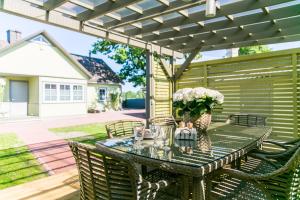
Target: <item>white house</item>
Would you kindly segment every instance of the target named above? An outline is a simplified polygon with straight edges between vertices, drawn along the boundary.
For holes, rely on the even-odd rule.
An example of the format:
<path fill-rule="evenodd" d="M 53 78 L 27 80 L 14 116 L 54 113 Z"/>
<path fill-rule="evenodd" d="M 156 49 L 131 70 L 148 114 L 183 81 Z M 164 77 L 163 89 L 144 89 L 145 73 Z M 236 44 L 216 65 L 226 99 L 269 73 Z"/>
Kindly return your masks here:
<path fill-rule="evenodd" d="M 0 117 L 14 117 L 35 116 L 46 117 L 51 116 L 74 115 L 85 114 L 90 106 L 100 110 L 109 109 L 110 93 L 121 94 L 121 82 L 117 75 L 100 59 L 76 55 L 71 55 L 67 52 L 53 39 L 44 31 L 31 35 L 23 39 L 19 39 L 19 32 L 13 31 L 8 31 L 8 38 L 9 46 L 0 49 Z"/>

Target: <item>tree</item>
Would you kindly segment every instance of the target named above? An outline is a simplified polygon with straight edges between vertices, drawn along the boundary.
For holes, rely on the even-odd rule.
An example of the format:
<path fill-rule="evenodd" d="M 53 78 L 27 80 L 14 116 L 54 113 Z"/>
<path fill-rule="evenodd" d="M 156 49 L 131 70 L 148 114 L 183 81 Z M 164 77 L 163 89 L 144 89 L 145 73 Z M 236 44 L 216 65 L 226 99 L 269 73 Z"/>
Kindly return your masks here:
<path fill-rule="evenodd" d="M 250 55 L 254 54 L 268 52 L 272 50 L 267 46 L 265 45 L 256 45 L 258 46 L 243 47 L 239 48 L 239 55 Z"/>
<path fill-rule="evenodd" d="M 120 79 L 133 83 L 134 87 L 139 86 L 146 86 L 146 50 L 144 49 L 133 47 L 126 45 L 104 40 L 99 40 L 92 45 L 92 53 L 95 54 L 99 52 L 105 55 L 108 55 L 109 58 L 114 60 L 117 63 L 123 65 L 119 73 Z"/>
<path fill-rule="evenodd" d="M 120 79 L 133 83 L 134 87 L 139 86 L 145 87 L 146 83 L 146 50 L 144 49 L 133 47 L 123 44 L 119 44 L 114 42 L 103 40 L 97 40 L 92 46 L 92 54 L 96 54 L 99 52 L 105 55 L 108 55 L 109 58 L 114 60 L 117 63 L 123 65 L 119 73 Z M 154 52 L 154 60 L 158 62 L 159 55 Z M 196 59 L 201 59 L 201 54 L 199 53 L 196 57 Z M 162 57 L 164 59 L 168 61 L 169 57 Z M 188 56 L 188 54 L 185 55 Z"/>

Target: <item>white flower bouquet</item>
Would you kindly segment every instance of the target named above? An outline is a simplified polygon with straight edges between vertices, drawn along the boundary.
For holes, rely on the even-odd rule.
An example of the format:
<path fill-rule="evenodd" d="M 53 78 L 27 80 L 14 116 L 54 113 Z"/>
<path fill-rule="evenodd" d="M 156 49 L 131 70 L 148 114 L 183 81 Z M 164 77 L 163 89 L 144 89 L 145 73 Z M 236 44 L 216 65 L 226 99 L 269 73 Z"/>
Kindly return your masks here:
<path fill-rule="evenodd" d="M 211 112 L 215 106 L 223 103 L 224 101 L 224 95 L 222 94 L 218 91 L 201 87 L 197 87 L 199 88 L 189 88 L 181 89 L 176 92 L 173 97 L 173 106 L 178 109 L 178 114 L 181 116 L 188 112 L 191 118 L 199 117 L 205 113 L 211 113 Z"/>

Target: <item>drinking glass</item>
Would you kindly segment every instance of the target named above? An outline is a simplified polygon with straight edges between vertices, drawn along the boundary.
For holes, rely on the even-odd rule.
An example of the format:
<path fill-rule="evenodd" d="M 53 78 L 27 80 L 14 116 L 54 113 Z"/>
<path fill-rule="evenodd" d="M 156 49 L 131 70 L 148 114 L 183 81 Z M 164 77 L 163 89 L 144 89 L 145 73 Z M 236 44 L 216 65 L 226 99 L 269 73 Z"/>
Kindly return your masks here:
<path fill-rule="evenodd" d="M 157 141 L 158 138 L 160 134 L 160 126 L 155 125 L 151 124 L 153 125 L 150 125 L 150 130 L 154 140 L 154 146 L 156 147 L 158 146 Z"/>
<path fill-rule="evenodd" d="M 163 141 L 164 149 L 166 150 L 170 149 L 170 148 L 167 143 L 168 140 L 170 139 L 171 131 L 170 127 L 166 126 L 168 127 L 165 127 L 161 128 L 161 129 L 160 133 Z"/>
<path fill-rule="evenodd" d="M 138 126 L 139 127 L 135 127 L 134 130 L 134 137 L 137 142 L 137 148 L 141 148 L 141 141 L 143 140 L 144 136 L 144 127 Z"/>

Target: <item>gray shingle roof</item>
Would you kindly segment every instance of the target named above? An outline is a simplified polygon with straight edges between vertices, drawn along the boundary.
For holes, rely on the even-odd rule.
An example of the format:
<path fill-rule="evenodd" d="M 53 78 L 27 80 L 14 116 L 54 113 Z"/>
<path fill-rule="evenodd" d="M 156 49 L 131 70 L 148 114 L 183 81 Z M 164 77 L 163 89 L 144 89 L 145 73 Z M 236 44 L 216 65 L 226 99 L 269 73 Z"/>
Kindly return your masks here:
<path fill-rule="evenodd" d="M 91 82 L 95 82 L 105 84 L 122 84 L 123 82 L 115 72 L 101 59 L 92 57 L 84 56 L 75 54 L 71 54 L 76 60 L 92 74 L 92 78 L 88 81 Z"/>

